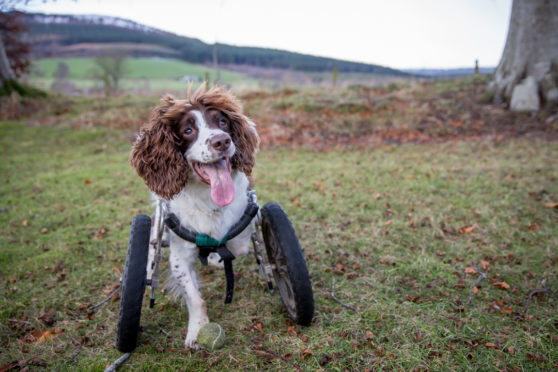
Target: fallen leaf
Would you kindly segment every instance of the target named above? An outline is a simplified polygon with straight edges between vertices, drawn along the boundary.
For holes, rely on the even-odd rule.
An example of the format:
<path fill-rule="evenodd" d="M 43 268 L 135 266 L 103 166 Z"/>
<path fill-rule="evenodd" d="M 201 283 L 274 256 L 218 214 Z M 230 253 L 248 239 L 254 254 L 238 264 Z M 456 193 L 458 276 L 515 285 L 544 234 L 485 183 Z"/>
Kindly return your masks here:
<path fill-rule="evenodd" d="M 288 329 L 288 334 L 291 336 L 296 336 L 298 334 L 297 330 L 295 326 L 289 326 Z"/>
<path fill-rule="evenodd" d="M 316 182 L 315 184 L 314 182 L 314 190 L 317 191 L 323 191 L 327 188 L 324 184 L 320 182 Z"/>
<path fill-rule="evenodd" d="M 509 354 L 513 354 L 515 353 L 515 349 L 514 346 L 509 346 L 507 349 L 507 350 Z"/>
<path fill-rule="evenodd" d="M 458 232 L 461 234 L 468 234 L 475 230 L 477 227 L 473 225 L 474 226 L 466 226 L 459 229 Z"/>
<path fill-rule="evenodd" d="M 45 233 L 48 232 L 48 228 L 45 227 L 41 229 L 41 233 Z"/>
<path fill-rule="evenodd" d="M 44 331 L 41 336 L 36 340 L 39 342 L 43 342 L 51 339 L 54 337 L 54 333 L 51 332 L 47 330 L 48 331 Z"/>
<path fill-rule="evenodd" d="M 510 286 L 507 282 L 503 281 L 501 282 L 495 282 L 493 285 L 494 287 L 502 289 L 509 289 L 510 287 Z"/>
<path fill-rule="evenodd" d="M 88 179 L 85 179 L 84 182 L 85 184 L 89 184 L 92 182 Z"/>
<path fill-rule="evenodd" d="M 532 224 L 526 228 L 526 231 L 530 231 L 529 232 L 537 230 L 539 226 L 536 222 Z"/>
<path fill-rule="evenodd" d="M 513 313 L 513 308 L 509 307 L 504 307 L 500 312 L 500 314 L 505 315 Z"/>
<path fill-rule="evenodd" d="M 104 239 L 107 235 L 107 230 L 105 228 L 101 228 L 96 232 L 95 237 L 97 239 Z"/>
<path fill-rule="evenodd" d="M 23 220 L 21 224 L 23 227 L 27 227 L 28 225 L 28 220 Z"/>
<path fill-rule="evenodd" d="M 529 361 L 536 361 L 541 362 L 541 363 L 546 361 L 546 358 L 542 355 L 535 353 L 526 352 L 526 359 Z"/>
<path fill-rule="evenodd" d="M 319 365 L 323 367 L 326 364 L 330 361 L 330 357 L 328 355 L 324 354 L 323 356 L 322 354 L 322 359 L 320 360 Z"/>
<path fill-rule="evenodd" d="M 46 325 L 50 326 L 54 324 L 56 322 L 55 315 L 55 310 L 54 308 L 50 308 L 48 311 L 38 317 L 39 320 L 43 321 Z"/>
<path fill-rule="evenodd" d="M 476 274 L 478 273 L 476 269 L 473 267 L 466 267 L 465 269 L 465 273 L 470 274 Z"/>
<path fill-rule="evenodd" d="M 477 286 L 474 286 L 473 288 L 473 292 L 474 294 L 478 294 L 479 292 L 479 290 Z"/>
<path fill-rule="evenodd" d="M 57 328 L 53 331 L 45 330 L 36 330 L 31 333 L 28 334 L 23 337 L 23 341 L 31 343 L 34 342 L 42 342 L 47 341 L 53 338 L 56 334 L 64 332 L 61 328 Z"/>
<path fill-rule="evenodd" d="M 0 366 L 0 372 L 6 372 L 14 370 L 19 369 L 19 365 L 16 360 L 15 362 L 11 362 L 2 366 Z"/>
<path fill-rule="evenodd" d="M 373 333 L 371 331 L 367 330 L 366 333 L 366 337 L 368 340 L 372 340 L 374 337 Z"/>
<path fill-rule="evenodd" d="M 481 260 L 481 264 L 484 270 L 484 271 L 488 271 L 490 270 L 490 266 L 488 261 L 486 260 Z"/>
<path fill-rule="evenodd" d="M 306 349 L 302 351 L 301 355 L 301 359 L 304 360 L 307 356 L 312 355 L 313 355 L 313 353 L 310 349 Z"/>
<path fill-rule="evenodd" d="M 547 208 L 551 208 L 558 209 L 558 203 L 546 203 L 544 206 Z"/>
<path fill-rule="evenodd" d="M 410 302 L 417 302 L 419 300 L 420 296 L 416 295 L 412 296 L 408 295 L 404 297 L 406 298 L 405 299 Z"/>
<path fill-rule="evenodd" d="M 307 208 L 306 205 L 302 205 L 300 201 L 297 199 L 295 199 L 294 202 L 295 205 L 300 208 L 305 209 Z"/>
<path fill-rule="evenodd" d="M 487 342 L 486 344 L 485 342 L 485 347 L 493 349 L 498 349 L 497 345 L 491 342 Z"/>

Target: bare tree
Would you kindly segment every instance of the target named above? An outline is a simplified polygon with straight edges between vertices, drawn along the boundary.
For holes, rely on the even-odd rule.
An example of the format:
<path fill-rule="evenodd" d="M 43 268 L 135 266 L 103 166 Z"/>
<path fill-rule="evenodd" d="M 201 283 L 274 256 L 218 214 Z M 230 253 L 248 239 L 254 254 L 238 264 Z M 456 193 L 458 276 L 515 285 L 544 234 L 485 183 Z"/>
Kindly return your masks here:
<path fill-rule="evenodd" d="M 511 15 L 507 39 L 501 60 L 495 72 L 493 84 L 494 101 L 497 103 L 502 102 L 508 102 L 512 110 L 525 111 L 537 111 L 544 105 L 551 107 L 558 105 L 558 0 L 514 0 Z"/>
<path fill-rule="evenodd" d="M 14 83 L 18 77 L 22 75 L 27 70 L 30 65 L 29 58 L 29 45 L 21 39 L 22 34 L 26 32 L 26 28 L 20 20 L 22 13 L 13 11 L 9 12 L 0 12 L 0 87 L 9 82 Z"/>
<path fill-rule="evenodd" d="M 103 82 L 105 90 L 105 94 L 107 95 L 114 91 L 118 90 L 119 83 L 126 70 L 126 56 L 125 52 L 117 50 L 109 50 L 95 58 L 95 64 L 100 69 L 96 73 L 96 77 L 101 79 Z"/>

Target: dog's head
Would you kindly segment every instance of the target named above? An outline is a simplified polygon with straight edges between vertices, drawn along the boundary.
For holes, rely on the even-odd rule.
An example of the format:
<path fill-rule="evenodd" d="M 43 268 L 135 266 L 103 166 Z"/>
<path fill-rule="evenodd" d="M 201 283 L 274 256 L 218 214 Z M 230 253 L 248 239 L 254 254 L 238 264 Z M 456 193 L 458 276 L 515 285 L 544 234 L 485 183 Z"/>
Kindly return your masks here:
<path fill-rule="evenodd" d="M 243 172 L 250 178 L 255 161 L 255 153 L 259 144 L 259 138 L 253 124 L 243 113 L 241 107 L 234 97 L 222 88 L 218 87 L 207 91 L 203 85 L 184 100 L 177 100 L 170 96 L 163 97 L 161 104 L 153 110 L 150 123 L 142 128 L 132 149 L 130 163 L 144 180 L 151 191 L 164 198 L 170 200 L 183 189 L 191 178 L 195 177 L 210 187 L 212 198 L 217 205 L 224 206 L 233 201 L 234 189 L 231 173 L 237 171 Z"/>

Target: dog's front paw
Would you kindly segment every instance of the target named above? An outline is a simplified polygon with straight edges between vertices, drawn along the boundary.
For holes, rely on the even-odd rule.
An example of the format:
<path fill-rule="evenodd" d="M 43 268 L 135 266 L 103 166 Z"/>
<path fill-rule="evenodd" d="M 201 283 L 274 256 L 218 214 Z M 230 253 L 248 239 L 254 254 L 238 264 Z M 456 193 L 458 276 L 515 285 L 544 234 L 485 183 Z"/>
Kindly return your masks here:
<path fill-rule="evenodd" d="M 199 350 L 199 346 L 196 339 L 191 340 L 193 339 L 186 338 L 185 343 L 185 348 L 196 351 L 197 350 Z"/>

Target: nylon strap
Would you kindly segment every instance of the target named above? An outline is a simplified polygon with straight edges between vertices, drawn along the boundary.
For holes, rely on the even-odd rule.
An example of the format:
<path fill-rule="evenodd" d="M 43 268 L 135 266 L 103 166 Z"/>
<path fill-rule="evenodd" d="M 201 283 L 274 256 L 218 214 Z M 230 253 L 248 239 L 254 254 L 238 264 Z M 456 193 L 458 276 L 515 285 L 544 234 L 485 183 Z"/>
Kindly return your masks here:
<path fill-rule="evenodd" d="M 217 247 L 226 244 L 227 240 L 227 236 L 226 236 L 220 241 L 218 241 L 210 236 L 203 234 L 196 234 L 195 240 L 195 244 L 199 247 Z"/>

